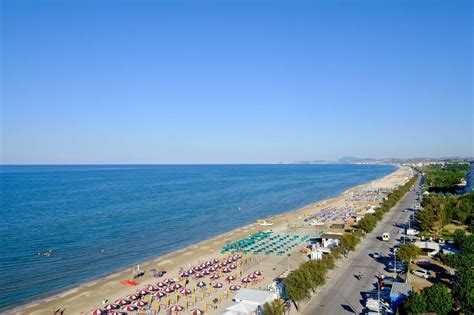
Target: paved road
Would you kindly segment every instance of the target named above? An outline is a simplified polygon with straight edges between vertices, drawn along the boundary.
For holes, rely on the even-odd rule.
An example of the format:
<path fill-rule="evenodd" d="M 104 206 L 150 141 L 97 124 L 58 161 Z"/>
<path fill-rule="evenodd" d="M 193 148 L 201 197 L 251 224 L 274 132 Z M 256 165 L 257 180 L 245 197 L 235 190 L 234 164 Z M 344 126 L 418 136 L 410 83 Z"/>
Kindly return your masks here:
<path fill-rule="evenodd" d="M 398 233 L 399 229 L 403 234 L 403 229 L 401 225 L 408 222 L 412 211 L 408 212 L 401 211 L 406 208 L 413 208 L 416 197 L 415 189 L 419 190 L 419 180 L 410 192 L 388 213 L 384 216 L 372 233 L 367 236 L 359 246 L 356 251 L 350 254 L 349 258 L 344 260 L 328 282 L 315 297 L 312 298 L 307 306 L 303 309 L 303 314 L 360 314 L 364 310 L 362 293 L 374 289 L 375 275 L 380 272 L 388 274 L 384 269 L 385 265 L 372 258 L 369 254 L 378 251 L 385 257 L 389 255 L 391 247 L 399 242 L 395 240 L 399 237 Z M 391 233 L 391 238 L 389 242 L 384 242 L 376 238 L 385 232 Z M 357 280 L 353 275 L 360 271 L 363 275 L 361 281 Z"/>

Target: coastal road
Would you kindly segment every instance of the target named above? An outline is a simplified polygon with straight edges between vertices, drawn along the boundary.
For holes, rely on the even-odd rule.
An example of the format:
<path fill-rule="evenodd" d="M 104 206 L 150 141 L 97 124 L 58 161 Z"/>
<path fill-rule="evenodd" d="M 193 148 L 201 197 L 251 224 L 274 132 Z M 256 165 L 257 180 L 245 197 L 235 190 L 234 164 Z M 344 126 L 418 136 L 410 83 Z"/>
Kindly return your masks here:
<path fill-rule="evenodd" d="M 302 314 L 359 314 L 363 313 L 364 307 L 364 299 L 362 293 L 373 290 L 376 280 L 375 275 L 380 272 L 386 275 L 389 274 L 385 269 L 385 264 L 376 260 L 369 255 L 374 252 L 381 252 L 386 260 L 390 253 L 391 247 L 398 243 L 396 239 L 401 236 L 397 232 L 403 233 L 403 229 L 402 225 L 408 222 L 414 211 L 404 212 L 403 209 L 408 208 L 413 208 L 416 201 L 416 191 L 419 190 L 420 182 L 420 178 L 408 193 L 400 200 L 398 204 L 387 213 L 374 230 L 364 239 L 356 250 L 350 254 L 348 258 L 340 262 L 340 266 L 328 281 L 302 310 Z M 384 232 L 389 232 L 391 237 L 389 242 L 384 242 L 378 239 Z M 353 275 L 361 271 L 363 276 L 361 280 L 357 280 Z"/>

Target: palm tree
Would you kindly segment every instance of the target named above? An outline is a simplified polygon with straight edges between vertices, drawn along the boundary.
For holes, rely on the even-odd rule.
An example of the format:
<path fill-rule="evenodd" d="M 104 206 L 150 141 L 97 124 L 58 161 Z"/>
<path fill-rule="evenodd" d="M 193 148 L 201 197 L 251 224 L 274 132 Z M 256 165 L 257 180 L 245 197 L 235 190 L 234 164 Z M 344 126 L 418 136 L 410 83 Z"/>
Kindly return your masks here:
<path fill-rule="evenodd" d="M 263 307 L 263 314 L 266 315 L 283 315 L 285 310 L 283 301 L 279 299 L 278 299 L 276 300 L 275 300 L 270 303 L 265 303 Z"/>

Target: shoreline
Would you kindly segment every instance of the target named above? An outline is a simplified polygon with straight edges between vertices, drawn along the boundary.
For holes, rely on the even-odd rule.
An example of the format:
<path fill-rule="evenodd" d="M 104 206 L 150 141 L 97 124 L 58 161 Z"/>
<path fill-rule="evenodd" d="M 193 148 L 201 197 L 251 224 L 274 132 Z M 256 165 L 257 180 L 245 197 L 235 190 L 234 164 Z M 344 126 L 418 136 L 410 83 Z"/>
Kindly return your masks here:
<path fill-rule="evenodd" d="M 196 249 L 200 247 L 207 247 L 223 239 L 230 239 L 239 234 L 245 236 L 258 230 L 266 230 L 276 228 L 278 223 L 282 224 L 290 222 L 290 220 L 301 219 L 304 212 L 313 209 L 319 208 L 332 203 L 358 189 L 372 185 L 376 182 L 381 181 L 398 173 L 404 167 L 397 165 L 390 164 L 396 167 L 392 172 L 382 177 L 369 182 L 351 187 L 332 197 L 317 200 L 309 204 L 261 219 L 274 222 L 274 226 L 260 226 L 254 222 L 240 226 L 234 228 L 216 235 L 185 246 L 137 263 L 140 265 L 140 269 L 147 270 L 152 266 L 161 265 L 169 265 L 171 261 L 171 268 L 177 268 L 178 264 L 174 265 L 172 257 L 189 253 L 189 260 L 196 261 L 201 261 L 210 254 L 193 254 Z M 76 284 L 60 289 L 53 293 L 35 297 L 32 301 L 12 307 L 8 307 L 0 310 L 1 313 L 16 314 L 44 314 L 52 309 L 50 306 L 58 307 L 62 305 L 62 300 L 67 299 L 71 300 L 71 295 L 77 294 L 81 296 L 81 291 L 86 291 L 97 286 L 105 285 L 121 278 L 125 279 L 133 270 L 136 265 L 125 268 L 80 284 Z M 146 281 L 140 278 L 140 284 L 134 289 L 139 288 L 152 281 Z M 124 291 L 132 287 L 121 287 L 115 289 L 118 291 Z M 212 256 L 219 255 L 219 250 L 215 251 L 211 250 Z M 101 305 L 97 303 L 91 303 L 97 308 Z M 82 310 L 87 312 L 94 307 Z M 218 248 L 219 249 L 224 245 L 223 241 Z M 156 282 L 157 278 L 151 278 Z M 171 275 L 172 271 L 167 273 Z M 147 271 L 148 276 L 151 274 Z"/>

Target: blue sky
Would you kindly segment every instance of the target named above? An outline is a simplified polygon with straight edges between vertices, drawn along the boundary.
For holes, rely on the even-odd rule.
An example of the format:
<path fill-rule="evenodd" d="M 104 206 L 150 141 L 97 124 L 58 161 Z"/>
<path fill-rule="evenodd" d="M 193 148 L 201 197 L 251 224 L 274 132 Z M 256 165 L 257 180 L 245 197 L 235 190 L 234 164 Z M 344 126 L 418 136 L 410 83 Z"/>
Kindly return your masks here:
<path fill-rule="evenodd" d="M 345 155 L 365 157 L 396 157 L 473 155 L 472 2 L 468 1 L 88 1 L 18 1 L 2 0 L 2 163 L 257 163 L 338 158 Z"/>

